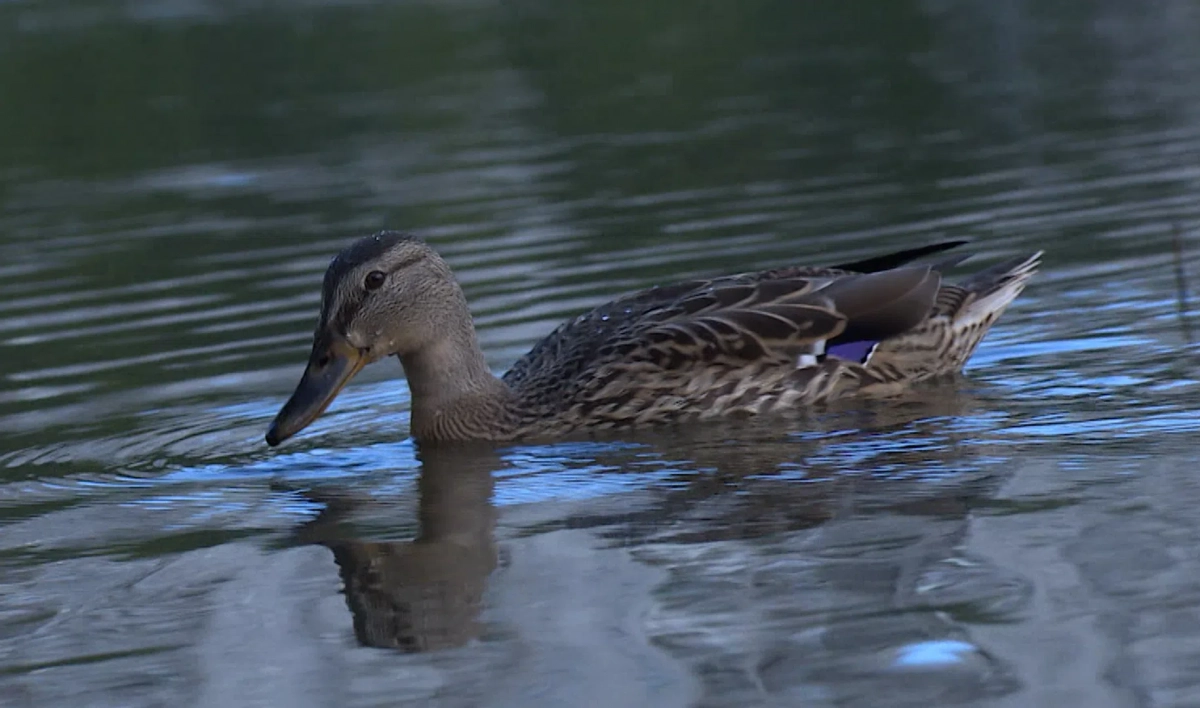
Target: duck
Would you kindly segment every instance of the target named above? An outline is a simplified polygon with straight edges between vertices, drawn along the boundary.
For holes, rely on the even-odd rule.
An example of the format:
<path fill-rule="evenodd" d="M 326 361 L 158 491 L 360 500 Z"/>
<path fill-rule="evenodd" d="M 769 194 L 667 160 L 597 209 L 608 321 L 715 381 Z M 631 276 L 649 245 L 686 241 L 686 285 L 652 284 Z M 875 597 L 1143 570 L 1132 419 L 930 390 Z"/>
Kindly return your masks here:
<path fill-rule="evenodd" d="M 991 327 L 1039 269 L 1042 251 L 1010 258 L 950 284 L 943 273 L 967 258 L 943 253 L 967 241 L 944 241 L 832 266 L 789 266 L 662 285 L 625 295 L 576 316 L 548 334 L 498 378 L 489 367 L 479 343 L 467 299 L 447 262 L 425 240 L 406 232 L 384 231 L 357 239 L 334 257 L 324 274 L 320 312 L 307 365 L 295 389 L 269 426 L 265 442 L 274 448 L 313 423 L 364 366 L 393 355 L 399 359 L 411 393 L 410 435 L 418 445 L 562 438 L 573 434 L 719 419 L 723 417 L 795 413 L 843 399 L 890 397 L 931 379 L 959 373 Z"/>

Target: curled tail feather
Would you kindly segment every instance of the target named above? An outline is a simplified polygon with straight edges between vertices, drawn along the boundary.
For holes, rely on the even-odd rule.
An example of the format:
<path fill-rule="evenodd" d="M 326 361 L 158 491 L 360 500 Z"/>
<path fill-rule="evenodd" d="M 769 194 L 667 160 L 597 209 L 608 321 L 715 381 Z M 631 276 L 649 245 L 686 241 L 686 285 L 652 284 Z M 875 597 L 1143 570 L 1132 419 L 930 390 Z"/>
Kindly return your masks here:
<path fill-rule="evenodd" d="M 929 316 L 919 325 L 901 336 L 882 342 L 872 356 L 868 367 L 877 369 L 888 378 L 897 377 L 918 380 L 960 371 L 997 319 L 1021 292 L 1040 265 L 1042 251 L 1004 261 L 974 274 L 957 284 L 943 284 L 939 290 Z"/>
<path fill-rule="evenodd" d="M 1005 261 L 975 274 L 956 286 L 968 294 L 957 309 L 950 313 L 951 340 L 959 339 L 960 345 L 951 348 L 949 360 L 953 362 L 953 371 L 961 370 L 994 323 L 1023 290 L 1040 265 L 1043 252 L 1039 251 L 1030 255 Z"/>

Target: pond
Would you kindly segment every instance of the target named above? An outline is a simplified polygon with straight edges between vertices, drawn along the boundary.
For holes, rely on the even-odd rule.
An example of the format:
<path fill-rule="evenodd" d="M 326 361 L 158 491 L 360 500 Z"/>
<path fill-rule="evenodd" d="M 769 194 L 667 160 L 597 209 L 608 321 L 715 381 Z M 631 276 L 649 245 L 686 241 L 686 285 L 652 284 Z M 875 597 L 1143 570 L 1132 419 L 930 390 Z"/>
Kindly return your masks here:
<path fill-rule="evenodd" d="M 1194 705 L 1200 702 L 1200 478 L 1196 474 L 1200 396 L 1191 297 L 1200 286 L 1200 9 L 1186 0 L 1061 2 L 697 3 L 688 0 L 375 2 L 35 1 L 0 3 L 0 634 L 0 704 L 16 706 L 457 706 Z M 430 455 L 408 440 L 409 392 L 394 359 L 367 367 L 316 424 L 274 450 L 262 435 L 303 371 L 328 260 L 355 237 L 385 228 L 413 230 L 444 254 L 466 291 L 489 365 L 499 374 L 560 322 L 627 291 L 686 278 L 794 264 L 827 264 L 959 237 L 972 257 L 952 278 L 1021 253 L 1045 250 L 1044 267 L 980 346 L 963 377 L 907 399 L 789 421 L 752 421 Z"/>

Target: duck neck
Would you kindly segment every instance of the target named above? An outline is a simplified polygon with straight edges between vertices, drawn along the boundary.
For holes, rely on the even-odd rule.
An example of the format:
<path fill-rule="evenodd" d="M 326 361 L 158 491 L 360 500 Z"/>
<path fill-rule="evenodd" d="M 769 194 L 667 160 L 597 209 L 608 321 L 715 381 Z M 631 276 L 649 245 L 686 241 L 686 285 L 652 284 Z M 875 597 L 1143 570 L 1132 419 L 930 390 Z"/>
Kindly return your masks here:
<path fill-rule="evenodd" d="M 473 327 L 469 321 L 462 327 L 447 326 L 445 336 L 415 352 L 400 355 L 411 393 L 412 406 L 411 429 L 413 437 L 420 441 L 484 439 L 500 434 L 511 393 L 510 388 L 491 373 L 475 335 Z"/>

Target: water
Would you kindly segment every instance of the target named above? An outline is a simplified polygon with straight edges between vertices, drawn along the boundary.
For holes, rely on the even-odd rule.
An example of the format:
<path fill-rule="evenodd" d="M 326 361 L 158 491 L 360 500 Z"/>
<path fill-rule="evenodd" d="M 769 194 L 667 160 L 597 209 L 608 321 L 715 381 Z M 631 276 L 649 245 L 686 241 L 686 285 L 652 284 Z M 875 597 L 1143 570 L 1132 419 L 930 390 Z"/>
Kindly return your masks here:
<path fill-rule="evenodd" d="M 771 705 L 1186 706 L 1200 703 L 1200 533 L 1194 443 L 1200 424 L 1194 328 L 1178 279 L 1194 292 L 1200 219 L 1200 12 L 1186 0 L 1143 3 L 891 2 L 863 8 L 771 0 L 704 5 L 691 2 L 101 2 L 0 4 L 0 667 L 0 704 L 17 706 L 298 705 Z M 950 237 L 971 237 L 974 264 L 1044 248 L 1046 267 L 980 348 L 964 380 L 895 406 L 866 408 L 792 425 L 743 424 L 422 458 L 406 440 L 408 394 L 394 361 L 369 367 L 319 422 L 280 450 L 267 450 L 261 435 L 303 369 L 324 265 L 351 237 L 384 227 L 417 229 L 449 259 L 470 297 L 487 357 L 498 373 L 565 317 L 631 289 L 687 277 L 791 263 L 826 263 Z"/>

